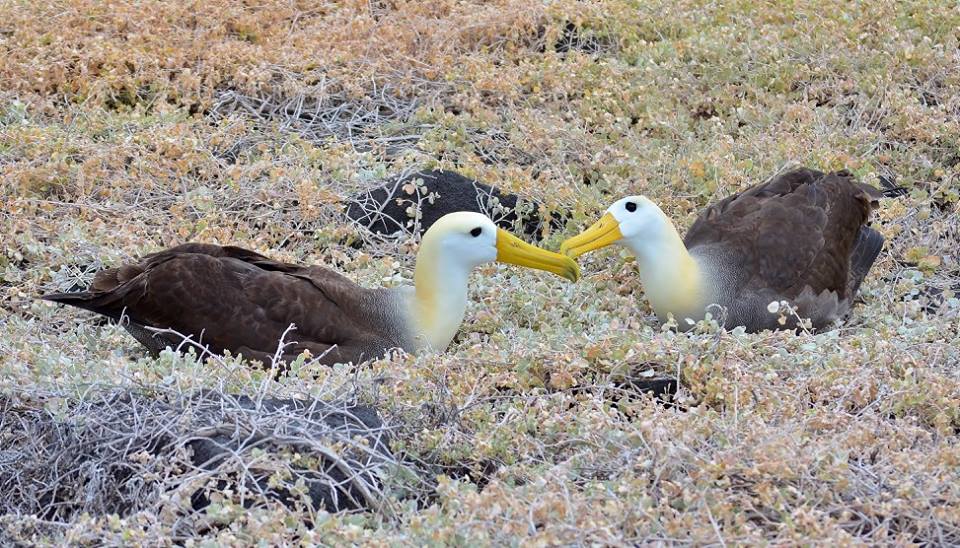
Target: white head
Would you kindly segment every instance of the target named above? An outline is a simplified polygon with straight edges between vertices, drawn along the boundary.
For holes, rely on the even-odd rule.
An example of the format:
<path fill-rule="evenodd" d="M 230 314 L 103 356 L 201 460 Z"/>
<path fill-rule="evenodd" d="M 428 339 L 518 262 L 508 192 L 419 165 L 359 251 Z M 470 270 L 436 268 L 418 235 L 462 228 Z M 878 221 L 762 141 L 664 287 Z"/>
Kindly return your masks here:
<path fill-rule="evenodd" d="M 655 239 L 660 235 L 669 221 L 658 206 L 644 196 L 630 196 L 619 200 L 610 206 L 606 211 L 616 219 L 623 240 L 631 240 L 640 237 Z"/>
<path fill-rule="evenodd" d="M 418 263 L 425 258 L 433 258 L 453 269 L 467 271 L 481 264 L 494 261 L 549 271 L 575 282 L 579 277 L 579 269 L 576 263 L 568 257 L 536 247 L 499 228 L 485 215 L 473 212 L 457 212 L 445 215 L 435 222 L 423 236 Z"/>
<path fill-rule="evenodd" d="M 644 196 L 630 196 L 621 199 L 610 206 L 599 220 L 580 234 L 563 242 L 560 251 L 575 258 L 589 251 L 615 244 L 626 244 L 632 248 L 643 245 L 643 242 L 658 242 L 671 232 L 675 233 L 672 224 L 659 207 Z"/>
<path fill-rule="evenodd" d="M 483 214 L 471 212 L 458 212 L 443 216 L 434 223 L 423 236 L 420 253 L 429 252 L 448 259 L 451 266 L 455 265 L 468 271 L 475 267 L 485 263 L 495 261 L 497 257 L 497 226 Z"/>
<path fill-rule="evenodd" d="M 566 240 L 561 246 L 561 252 L 573 257 L 613 244 L 620 244 L 630 249 L 637 258 L 638 269 L 647 295 L 654 308 L 662 318 L 671 312 L 677 317 L 693 317 L 702 313 L 704 296 L 698 264 L 689 254 L 674 226 L 658 206 L 644 196 L 629 196 L 614 203 L 596 223 L 578 235 Z"/>
<path fill-rule="evenodd" d="M 579 266 L 570 257 L 545 250 L 527 243 L 498 227 L 486 216 L 476 212 L 457 212 L 445 215 L 435 222 L 424 235 L 418 255 L 415 276 L 416 298 L 412 314 L 419 331 L 431 348 L 441 350 L 447 346 L 459 327 L 466 307 L 468 274 L 474 267 L 493 261 L 518 265 L 551 272 L 573 281 L 579 279 Z"/>

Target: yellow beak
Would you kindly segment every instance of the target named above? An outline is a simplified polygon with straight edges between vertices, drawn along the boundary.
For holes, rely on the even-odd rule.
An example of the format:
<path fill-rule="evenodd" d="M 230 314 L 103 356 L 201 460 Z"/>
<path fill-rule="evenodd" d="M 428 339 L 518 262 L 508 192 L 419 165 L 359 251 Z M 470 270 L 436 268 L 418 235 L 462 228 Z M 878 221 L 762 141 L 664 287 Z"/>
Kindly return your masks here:
<path fill-rule="evenodd" d="M 579 267 L 575 261 L 567 256 L 545 250 L 527 243 L 508 232 L 498 228 L 496 245 L 498 262 L 517 265 L 552 272 L 575 283 L 580 277 Z"/>
<path fill-rule="evenodd" d="M 621 239 L 622 235 L 619 228 L 619 224 L 612 214 L 608 212 L 589 228 L 578 235 L 563 241 L 560 252 L 575 258 L 587 252 L 610 245 Z"/>

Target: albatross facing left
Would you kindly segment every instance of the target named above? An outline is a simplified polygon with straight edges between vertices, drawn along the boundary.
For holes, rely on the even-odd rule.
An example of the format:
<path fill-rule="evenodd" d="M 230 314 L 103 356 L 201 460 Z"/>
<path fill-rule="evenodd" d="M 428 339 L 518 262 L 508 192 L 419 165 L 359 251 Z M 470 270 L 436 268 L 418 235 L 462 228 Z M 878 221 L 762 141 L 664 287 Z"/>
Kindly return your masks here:
<path fill-rule="evenodd" d="M 615 202 L 595 225 L 563 243 L 560 250 L 574 257 L 614 243 L 626 246 L 636 257 L 644 292 L 661 321 L 671 315 L 679 322 L 702 319 L 711 303 L 725 308 L 725 327 L 745 326 L 748 331 L 781 328 L 778 315 L 770 312 L 771 302 L 789 301 L 801 317 L 810 319 L 814 328 L 824 328 L 847 313 L 863 280 L 882 248 L 883 237 L 865 224 L 881 193 L 874 188 L 856 181 L 849 172 L 824 173 L 802 168 L 787 172 L 707 207 L 682 240 L 670 219 L 656 205 L 643 196 L 631 196 Z"/>
<path fill-rule="evenodd" d="M 456 212 L 442 217 L 424 234 L 416 262 L 413 287 L 369 289 L 361 287 L 332 270 L 318 266 L 301 266 L 277 261 L 238 247 L 190 243 L 146 256 L 138 262 L 98 273 L 89 292 L 47 294 L 44 299 L 84 308 L 120 321 L 135 338 L 154 352 L 179 343 L 148 328 L 174 330 L 218 354 L 227 350 L 268 364 L 290 324 L 297 326 L 285 339 L 294 342 L 283 349 L 282 359 L 289 362 L 306 349 L 324 364 L 362 361 L 382 356 L 388 349 L 401 348 L 411 353 L 444 350 L 455 336 L 465 313 L 469 272 L 478 265 L 494 261 L 549 271 L 575 282 L 579 277 L 579 268 L 571 258 L 525 243 L 477 212 Z"/>

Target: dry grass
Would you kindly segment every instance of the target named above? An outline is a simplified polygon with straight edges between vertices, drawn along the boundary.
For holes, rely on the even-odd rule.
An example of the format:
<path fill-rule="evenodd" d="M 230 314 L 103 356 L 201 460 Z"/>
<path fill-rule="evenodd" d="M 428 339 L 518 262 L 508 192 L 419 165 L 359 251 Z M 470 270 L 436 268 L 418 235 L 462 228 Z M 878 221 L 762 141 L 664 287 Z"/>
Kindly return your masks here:
<path fill-rule="evenodd" d="M 56 429 L 77 421 L 92 433 L 114 391 L 147 395 L 146 406 L 180 401 L 199 390 L 329 400 L 331 387 L 354 386 L 388 420 L 394 457 L 436 487 L 383 489 L 379 510 L 331 515 L 277 504 L 251 490 L 255 507 L 229 506 L 215 526 L 183 535 L 228 544 L 263 542 L 626 544 L 641 541 L 687 544 L 960 543 L 960 300 L 960 222 L 957 214 L 960 174 L 960 10 L 951 2 L 804 3 L 606 2 L 297 2 L 141 2 L 73 0 L 14 2 L 0 3 L 0 374 L 3 381 L 3 445 L 27 423 Z M 819 334 L 721 332 L 707 322 L 688 335 L 659 330 L 642 298 L 633 262 L 613 251 L 588 257 L 582 265 L 589 276 L 575 286 L 534 272 L 488 266 L 473 277 L 473 302 L 459 337 L 445 355 L 383 359 L 355 370 L 302 364 L 278 381 L 230 360 L 203 363 L 187 357 L 147 358 L 118 327 L 92 325 L 90 315 L 37 302 L 37 294 L 82 283 L 101 267 L 187 239 L 243 245 L 283 260 L 330 264 L 364 285 L 391 284 L 410 275 L 416 242 L 367 238 L 342 215 L 343 199 L 405 169 L 449 168 L 574 214 L 572 224 L 542 242 L 554 247 L 619 195 L 645 192 L 685 227 L 703 205 L 762 179 L 789 163 L 850 169 L 867 182 L 893 179 L 911 194 L 885 202 L 876 223 L 889 243 L 863 288 L 863 302 L 843 328 Z M 53 521 L 25 497 L 19 509 L 6 507 L 0 539 L 36 543 L 155 542 L 180 535 L 158 511 L 161 488 L 128 513 L 101 504 Z M 681 378 L 680 406 L 667 406 L 629 389 L 624 380 L 652 372 Z M 294 467 L 293 456 L 280 454 L 272 464 Z M 41 450 L 20 441 L 15 451 Z"/>
<path fill-rule="evenodd" d="M 2 399 L 4 447 L 0 461 L 0 483 L 8 495 L 0 506 L 0 515 L 30 515 L 39 518 L 28 525 L 54 531 L 87 515 L 141 519 L 152 524 L 158 535 L 184 541 L 232 520 L 235 513 L 249 511 L 271 503 L 303 512 L 308 527 L 323 513 L 368 508 L 390 516 L 390 501 L 383 492 L 403 486 L 392 469 L 402 469 L 389 450 L 389 428 L 383 425 L 373 409 L 343 400 L 271 398 L 251 385 L 251 397 L 226 394 L 219 390 L 206 390 L 189 395 L 167 388 L 112 390 L 108 387 L 90 387 L 86 397 L 77 398 L 68 392 L 28 392 L 33 399 L 25 401 L 22 395 Z M 430 492 L 427 483 L 416 481 L 407 488 L 411 497 Z M 96 539 L 99 531 L 90 530 L 85 538 Z M 413 470 L 405 475 L 415 480 L 419 476 Z"/>

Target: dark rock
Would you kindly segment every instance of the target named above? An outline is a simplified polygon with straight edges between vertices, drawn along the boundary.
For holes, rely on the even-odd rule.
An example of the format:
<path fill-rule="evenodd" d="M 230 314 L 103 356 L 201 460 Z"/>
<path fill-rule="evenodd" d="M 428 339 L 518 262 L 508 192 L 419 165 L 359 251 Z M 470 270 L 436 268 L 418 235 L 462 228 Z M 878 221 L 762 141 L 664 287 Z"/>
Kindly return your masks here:
<path fill-rule="evenodd" d="M 634 393 L 645 393 L 658 400 L 669 405 L 673 405 L 671 400 L 678 390 L 678 384 L 676 378 L 671 377 L 659 378 L 647 378 L 631 377 L 615 383 L 617 388 Z"/>
<path fill-rule="evenodd" d="M 402 231 L 413 233 L 415 229 L 421 235 L 442 216 L 452 212 L 463 211 L 479 212 L 487 215 L 499 226 L 507 230 L 518 231 L 538 239 L 542 236 L 543 221 L 538 212 L 539 204 L 522 200 L 516 196 L 451 171 L 437 171 L 429 170 L 393 178 L 371 190 L 353 197 L 346 210 L 348 216 L 362 226 L 377 234 L 392 234 Z M 562 223 L 558 215 L 550 223 L 553 229 L 562 228 Z M 415 184 L 412 194 L 403 188 L 418 180 L 423 182 Z M 411 213 L 419 213 L 419 227 Z"/>
<path fill-rule="evenodd" d="M 287 483 L 291 485 L 302 479 L 307 488 L 307 494 L 314 508 L 332 512 L 367 509 L 369 505 L 358 485 L 366 485 L 377 491 L 382 482 L 371 469 L 377 464 L 392 459 L 387 435 L 377 412 L 371 407 L 358 405 L 346 407 L 317 400 L 277 399 L 268 397 L 258 404 L 248 396 L 237 396 L 232 403 L 240 408 L 263 413 L 286 413 L 296 418 L 295 422 L 286 426 L 283 437 L 260 434 L 250 436 L 222 430 L 186 443 L 192 451 L 191 463 L 202 469 L 214 471 L 232 454 L 253 447 L 269 452 L 276 452 L 287 448 L 318 457 L 318 466 L 310 469 L 291 465 L 293 476 Z M 341 440 L 355 439 L 359 436 L 366 439 L 370 450 L 363 455 L 337 456 L 350 466 L 345 469 L 326 455 L 316 454 L 308 441 L 322 440 L 329 445 Z M 264 493 L 288 506 L 294 506 L 296 498 L 286 488 L 269 486 L 269 475 L 254 473 L 245 478 L 244 483 L 248 491 Z M 192 499 L 194 510 L 201 510 L 210 503 L 199 491 Z M 219 488 L 236 488 L 221 480 Z"/>
<path fill-rule="evenodd" d="M 904 187 L 897 185 L 893 176 L 881 175 L 879 179 L 881 187 L 881 192 L 885 197 L 894 198 L 901 197 L 909 194 L 909 191 Z"/>
<path fill-rule="evenodd" d="M 201 483 L 189 493 L 193 511 L 209 506 L 211 491 L 246 491 L 245 506 L 277 501 L 291 508 L 302 505 L 330 512 L 381 509 L 384 475 L 395 461 L 386 429 L 375 409 L 347 401 L 330 402 L 318 399 L 253 398 L 204 390 L 185 396 L 160 397 L 149 392 L 120 390 L 80 400 L 62 399 L 69 406 L 63 414 L 0 395 L 0 437 L 7 445 L 0 450 L 0 483 L 10 495 L 0 501 L 0 514 L 34 514 L 51 523 L 68 522 L 81 513 L 127 515 L 163 504 L 158 495 Z M 288 460 L 283 453 L 298 453 L 303 460 Z M 277 476 L 279 466 L 287 475 Z M 294 490 L 304 488 L 302 497 Z"/>

